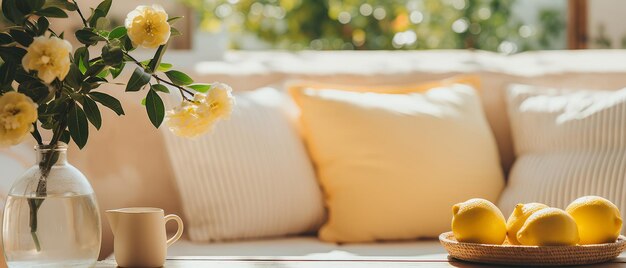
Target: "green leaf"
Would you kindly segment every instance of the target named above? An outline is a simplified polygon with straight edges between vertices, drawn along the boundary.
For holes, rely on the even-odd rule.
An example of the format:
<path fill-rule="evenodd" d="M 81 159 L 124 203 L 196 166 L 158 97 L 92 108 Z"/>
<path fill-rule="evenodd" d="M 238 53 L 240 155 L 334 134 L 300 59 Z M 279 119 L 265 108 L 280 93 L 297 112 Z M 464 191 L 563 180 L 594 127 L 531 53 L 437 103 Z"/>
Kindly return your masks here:
<path fill-rule="evenodd" d="M 16 2 L 18 9 L 24 14 L 31 14 L 33 11 L 30 7 L 27 2 L 23 0 L 20 0 Z"/>
<path fill-rule="evenodd" d="M 49 23 L 48 19 L 44 17 L 40 17 L 37 22 L 37 26 L 38 30 L 37 34 L 40 35 L 44 35 L 46 31 L 47 31 L 49 27 Z"/>
<path fill-rule="evenodd" d="M 44 8 L 51 7 L 55 7 L 69 11 L 76 11 L 77 8 L 76 7 L 73 3 L 69 2 L 66 0 L 46 0 L 45 3 Z"/>
<path fill-rule="evenodd" d="M 88 66 L 88 61 L 84 60 L 81 58 L 80 60 L 79 58 L 78 68 L 79 66 L 79 70 L 83 75 L 86 72 L 89 65 Z"/>
<path fill-rule="evenodd" d="M 18 88 L 18 92 L 22 93 L 26 95 L 31 98 L 34 102 L 39 103 L 46 99 L 50 93 L 48 88 L 49 87 L 37 80 L 28 80 L 19 84 Z"/>
<path fill-rule="evenodd" d="M 151 78 L 150 74 L 145 72 L 143 68 L 139 67 L 137 67 L 134 71 L 127 85 L 126 90 L 127 91 L 138 91 L 149 82 Z"/>
<path fill-rule="evenodd" d="M 157 69 L 158 70 L 156 71 L 165 72 L 169 70 L 173 67 L 173 65 L 169 63 L 160 63 Z"/>
<path fill-rule="evenodd" d="M 165 44 L 160 46 L 159 46 L 153 58 L 149 61 L 148 65 L 148 69 L 152 72 L 155 72 L 157 68 L 160 64 L 162 58 L 164 54 L 167 49 L 168 45 L 168 43 Z"/>
<path fill-rule="evenodd" d="M 86 145 L 88 137 L 88 124 L 86 116 L 84 112 L 78 105 L 74 104 L 70 109 L 67 116 L 68 123 L 68 127 L 71 137 L 75 142 L 80 149 L 81 149 Z"/>
<path fill-rule="evenodd" d="M 24 31 L 22 31 L 15 29 L 10 29 L 9 32 L 15 41 L 19 43 L 21 45 L 25 47 L 28 47 L 33 41 L 34 40 L 32 36 L 28 34 Z"/>
<path fill-rule="evenodd" d="M 34 24 L 37 23 L 30 20 L 25 20 L 24 22 L 23 31 L 24 31 L 32 37 L 37 36 L 37 26 Z"/>
<path fill-rule="evenodd" d="M 89 67 L 85 73 L 85 75 L 86 77 L 95 76 L 102 72 L 106 67 L 107 66 L 103 63 L 99 62 Z"/>
<path fill-rule="evenodd" d="M 118 39 L 126 35 L 127 34 L 127 30 L 124 26 L 121 26 L 117 27 L 110 32 L 108 38 L 111 39 Z"/>
<path fill-rule="evenodd" d="M 45 2 L 45 0 L 26 0 L 27 4 L 29 5 L 30 9 L 36 11 L 42 8 Z"/>
<path fill-rule="evenodd" d="M 143 98 L 141 101 L 141 105 L 144 106 L 146 105 L 146 98 Z"/>
<path fill-rule="evenodd" d="M 38 109 L 39 111 L 39 117 L 41 122 L 46 124 L 45 128 L 49 129 L 62 120 L 66 120 L 67 114 L 69 110 L 69 103 L 74 104 L 74 102 L 68 101 L 67 95 L 62 97 L 54 100 L 48 103 L 47 105 L 41 104 L 40 105 L 41 108 L 45 108 L 45 112 L 42 112 L 42 109 Z"/>
<path fill-rule="evenodd" d="M 0 45 L 6 45 L 11 43 L 14 42 L 13 38 L 7 33 L 0 33 Z"/>
<path fill-rule="evenodd" d="M 74 56 L 74 63 L 78 65 L 83 72 L 90 66 L 88 65 L 89 59 L 89 51 L 87 47 L 80 47 L 75 51 Z"/>
<path fill-rule="evenodd" d="M 179 71 L 174 70 L 170 70 L 170 71 L 165 72 L 166 76 L 170 79 L 171 82 L 177 85 L 182 86 L 191 84 L 194 82 L 193 79 L 184 73 Z"/>
<path fill-rule="evenodd" d="M 76 64 L 70 64 L 70 69 L 67 75 L 64 80 L 64 82 L 68 84 L 69 86 L 75 90 L 80 90 L 81 88 L 81 84 L 84 78 L 83 75 Z"/>
<path fill-rule="evenodd" d="M 173 27 L 171 27 L 170 32 L 171 32 L 170 36 L 173 37 L 177 36 L 181 36 L 182 34 L 179 30 Z"/>
<path fill-rule="evenodd" d="M 106 16 L 102 10 L 96 9 L 92 9 L 92 14 L 90 18 L 88 18 L 89 25 L 93 28 L 96 28 L 97 23 L 98 19 L 102 18 Z"/>
<path fill-rule="evenodd" d="M 106 70 L 102 72 L 96 76 L 94 76 L 90 77 L 85 80 L 86 83 L 94 84 L 94 83 L 99 85 L 101 84 L 108 83 L 108 81 L 104 78 L 99 76 L 101 75 L 105 73 L 109 74 L 108 73 L 108 70 Z"/>
<path fill-rule="evenodd" d="M 107 30 L 110 26 L 110 20 L 105 17 L 101 17 L 97 19 L 96 23 L 95 28 L 99 30 Z"/>
<path fill-rule="evenodd" d="M 6 47 L 0 46 L 0 58 L 2 58 L 5 62 L 8 61 L 14 61 L 20 63 L 22 59 L 26 53 L 26 50 L 18 47 Z"/>
<path fill-rule="evenodd" d="M 47 7 L 36 12 L 34 13 L 40 16 L 50 17 L 55 18 L 68 18 L 68 16 L 66 12 L 61 9 L 57 7 Z"/>
<path fill-rule="evenodd" d="M 91 98 L 87 97 L 83 97 L 81 100 L 81 103 L 88 120 L 93 124 L 95 128 L 99 130 L 101 126 L 102 122 L 101 114 L 97 105 Z"/>
<path fill-rule="evenodd" d="M 172 17 L 167 20 L 167 22 L 171 25 L 172 25 L 178 20 L 184 18 L 183 16 L 174 16 L 176 17 Z"/>
<path fill-rule="evenodd" d="M 12 91 L 14 91 L 13 87 L 10 85 L 0 85 L 0 95 L 7 92 Z"/>
<path fill-rule="evenodd" d="M 14 9 L 17 9 L 15 0 L 3 0 L 1 4 L 2 6 L 2 11 L 4 18 L 6 18 L 8 20 L 13 22 L 14 18 L 13 19 L 13 14 L 10 12 Z"/>
<path fill-rule="evenodd" d="M 23 22 L 25 18 L 25 13 L 21 12 L 17 5 L 17 1 L 23 1 L 21 0 L 3 0 L 2 3 L 2 11 L 5 18 L 14 23 L 19 25 Z"/>
<path fill-rule="evenodd" d="M 60 141 L 65 143 L 68 144 L 69 144 L 70 140 L 71 140 L 71 136 L 69 131 L 68 130 L 64 130 L 60 137 Z"/>
<path fill-rule="evenodd" d="M 121 40 L 126 51 L 130 51 L 134 50 L 134 47 L 132 42 L 128 36 L 126 35 L 122 37 Z"/>
<path fill-rule="evenodd" d="M 106 83 L 108 83 L 106 81 L 102 81 L 102 78 L 95 76 L 96 77 L 91 77 L 87 79 L 81 84 L 82 92 L 89 92 L 92 90 L 97 88 Z"/>
<path fill-rule="evenodd" d="M 170 93 L 169 89 L 165 86 L 161 84 L 155 84 L 151 86 L 151 89 L 157 91 L 166 93 Z"/>
<path fill-rule="evenodd" d="M 105 79 L 110 73 L 109 68 L 105 68 L 104 70 L 99 73 L 98 74 L 96 77 L 97 78 L 103 79 L 107 80 Z"/>
<path fill-rule="evenodd" d="M 92 31 L 86 29 L 77 30 L 75 34 L 78 41 L 86 45 L 94 45 L 99 41 L 106 41 L 106 39 L 100 36 Z"/>
<path fill-rule="evenodd" d="M 17 66 L 15 62 L 11 61 L 7 62 L 6 62 L 0 66 L 0 85 L 9 85 L 14 81 L 16 74 L 16 68 Z"/>
<path fill-rule="evenodd" d="M 107 107 L 113 111 L 118 115 L 123 115 L 125 114 L 123 108 L 121 104 L 118 100 L 111 96 L 105 93 L 99 92 L 97 92 L 93 91 L 95 92 L 90 92 L 89 95 L 92 99 Z"/>
<path fill-rule="evenodd" d="M 118 77 L 122 72 L 125 66 L 125 64 L 123 61 L 119 66 L 111 68 L 110 71 L 111 74 L 114 79 Z"/>
<path fill-rule="evenodd" d="M 161 124 L 165 115 L 165 108 L 163 103 L 161 99 L 157 93 L 153 90 L 149 90 L 146 99 L 146 109 L 149 118 L 153 125 L 158 129 Z"/>
<path fill-rule="evenodd" d="M 107 15 L 110 9 L 112 4 L 112 0 L 105 0 L 99 4 L 96 9 L 102 11 L 105 17 Z"/>
<path fill-rule="evenodd" d="M 209 84 L 195 84 L 187 86 L 195 91 L 199 92 L 204 93 L 208 92 L 211 88 L 211 85 Z"/>
<path fill-rule="evenodd" d="M 22 83 L 29 80 L 35 79 L 37 78 L 33 78 L 32 75 L 31 75 L 22 68 L 17 68 L 16 72 L 15 81 L 19 83 Z M 19 64 L 17 61 L 16 64 Z"/>
<path fill-rule="evenodd" d="M 102 48 L 102 58 L 105 64 L 111 66 L 118 66 L 122 63 L 123 59 L 123 55 L 124 55 L 122 50 L 121 47 L 112 45 L 112 43 L 109 43 Z"/>

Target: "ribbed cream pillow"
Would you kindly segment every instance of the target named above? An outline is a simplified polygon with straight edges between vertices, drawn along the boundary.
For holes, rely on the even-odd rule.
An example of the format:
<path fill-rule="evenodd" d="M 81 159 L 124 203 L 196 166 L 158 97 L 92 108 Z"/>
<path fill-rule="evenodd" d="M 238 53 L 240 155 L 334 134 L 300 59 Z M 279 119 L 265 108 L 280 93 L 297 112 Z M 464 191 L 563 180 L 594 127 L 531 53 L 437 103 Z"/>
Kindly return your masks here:
<path fill-rule="evenodd" d="M 577 197 L 588 195 L 603 196 L 613 202 L 626 213 L 626 89 L 615 91 L 583 91 L 563 90 L 521 85 L 512 85 L 508 91 L 508 108 L 517 159 L 510 174 L 507 186 L 499 202 L 499 206 L 505 214 L 511 213 L 516 203 L 539 202 L 556 207 L 564 208 Z"/>
<path fill-rule="evenodd" d="M 236 105 L 230 120 L 220 122 L 213 132 L 192 140 L 177 137 L 164 130 L 166 143 L 176 178 L 186 219 L 186 231 L 192 241 L 207 241 L 226 240 L 280 236 L 316 231 L 324 219 L 324 210 L 321 192 L 315 178 L 315 174 L 301 139 L 288 115 L 286 107 L 291 101 L 287 96 L 274 89 L 267 88 L 248 93 L 236 94 Z"/>
<path fill-rule="evenodd" d="M 450 229 L 451 207 L 456 203 L 475 197 L 481 197 L 495 201 L 500 193 L 504 184 L 495 141 L 485 117 L 479 98 L 471 85 L 453 84 L 427 90 L 422 88 L 417 92 L 402 94 L 392 94 L 357 92 L 315 88 L 292 88 L 291 92 L 301 109 L 301 122 L 309 150 L 316 165 L 320 182 L 324 191 L 329 218 L 318 234 L 322 240 L 336 242 L 367 242 L 381 240 L 415 239 L 421 237 L 434 237 Z"/>

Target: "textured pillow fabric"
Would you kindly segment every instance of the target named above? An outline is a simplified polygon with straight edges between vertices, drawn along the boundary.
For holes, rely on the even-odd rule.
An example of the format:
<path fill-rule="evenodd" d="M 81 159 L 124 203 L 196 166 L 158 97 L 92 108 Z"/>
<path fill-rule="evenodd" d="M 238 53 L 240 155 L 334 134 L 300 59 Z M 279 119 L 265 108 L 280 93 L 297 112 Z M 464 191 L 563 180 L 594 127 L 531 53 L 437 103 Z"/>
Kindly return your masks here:
<path fill-rule="evenodd" d="M 453 204 L 475 197 L 481 197 L 492 200 L 497 198 L 504 184 L 494 138 L 487 123 L 478 97 L 471 86 L 456 84 L 433 89 L 424 93 L 390 94 L 355 92 L 328 89 L 292 88 L 291 92 L 301 109 L 301 121 L 308 148 L 316 165 L 328 212 L 328 220 L 319 232 L 321 240 L 336 242 L 366 242 L 380 240 L 411 239 L 421 237 L 435 237 L 450 228 L 451 208 Z"/>
<path fill-rule="evenodd" d="M 508 91 L 508 108 L 517 159 L 510 174 L 508 184 L 499 201 L 499 207 L 508 215 L 517 203 L 540 202 L 556 207 L 564 208 L 572 201 L 581 196 L 588 195 L 602 196 L 612 201 L 625 212 L 626 206 L 626 89 L 615 91 L 583 91 L 561 90 L 519 85 L 512 85 Z"/>
<path fill-rule="evenodd" d="M 176 137 L 166 131 L 166 144 L 169 152 L 187 221 L 186 230 L 192 241 L 207 241 L 226 240 L 280 236 L 316 231 L 324 219 L 324 208 L 320 189 L 316 182 L 315 174 L 305 148 L 298 134 L 286 113 L 285 104 L 291 101 L 287 96 L 271 88 L 267 88 L 248 93 L 235 95 L 237 104 L 234 109 L 231 119 L 220 123 L 213 132 L 192 140 Z"/>

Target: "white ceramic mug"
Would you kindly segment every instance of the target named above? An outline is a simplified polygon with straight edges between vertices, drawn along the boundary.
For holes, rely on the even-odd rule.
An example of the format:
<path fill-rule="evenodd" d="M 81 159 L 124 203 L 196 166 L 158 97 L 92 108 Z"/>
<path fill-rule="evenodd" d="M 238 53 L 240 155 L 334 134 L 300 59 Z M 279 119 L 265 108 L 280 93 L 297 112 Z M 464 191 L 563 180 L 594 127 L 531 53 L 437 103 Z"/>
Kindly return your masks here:
<path fill-rule="evenodd" d="M 164 264 L 167 253 L 167 248 L 181 237 L 183 230 L 183 224 L 182 220 L 179 216 L 172 214 L 164 216 L 164 210 L 159 208 L 137 207 L 106 210 L 106 212 L 114 237 L 114 253 L 117 264 L 122 267 L 160 267 Z M 178 224 L 178 229 L 175 235 L 167 240 L 165 223 L 170 220 L 175 220 Z"/>

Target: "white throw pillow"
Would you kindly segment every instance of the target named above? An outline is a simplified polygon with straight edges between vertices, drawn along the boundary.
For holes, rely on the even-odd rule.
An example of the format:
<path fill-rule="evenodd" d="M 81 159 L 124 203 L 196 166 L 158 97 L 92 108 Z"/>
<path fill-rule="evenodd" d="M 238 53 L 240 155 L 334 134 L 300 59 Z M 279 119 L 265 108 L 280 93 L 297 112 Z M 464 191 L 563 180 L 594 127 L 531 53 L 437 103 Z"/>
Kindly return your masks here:
<path fill-rule="evenodd" d="M 540 202 L 555 207 L 564 208 L 577 197 L 588 195 L 602 196 L 614 202 L 622 211 L 626 213 L 626 89 L 615 91 L 581 91 L 561 90 L 519 85 L 512 85 L 508 91 L 508 108 L 517 159 L 510 174 L 508 184 L 499 201 L 499 207 L 508 215 L 517 203 Z"/>
<path fill-rule="evenodd" d="M 280 236 L 316 231 L 324 220 L 324 210 L 321 192 L 317 184 L 314 171 L 303 144 L 288 114 L 289 97 L 271 87 L 250 92 L 235 95 L 236 103 L 231 119 L 219 123 L 211 133 L 192 140 L 177 137 L 166 131 L 166 143 L 180 192 L 184 211 L 187 219 L 186 225 L 190 239 L 196 241 L 213 241 Z"/>

